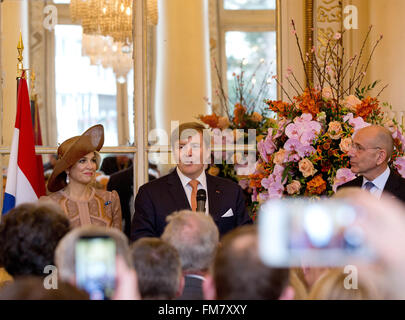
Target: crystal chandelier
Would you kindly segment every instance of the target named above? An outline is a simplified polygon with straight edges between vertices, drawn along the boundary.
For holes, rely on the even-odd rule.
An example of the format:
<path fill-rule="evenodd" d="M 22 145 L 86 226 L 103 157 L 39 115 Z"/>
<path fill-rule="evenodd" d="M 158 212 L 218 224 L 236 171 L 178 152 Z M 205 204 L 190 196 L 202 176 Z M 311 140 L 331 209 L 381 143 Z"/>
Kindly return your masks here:
<path fill-rule="evenodd" d="M 77 22 L 81 21 L 83 29 L 83 33 L 89 35 L 100 35 L 112 37 L 115 42 L 132 43 L 132 16 L 133 10 L 132 6 L 133 0 L 71 0 L 70 9 L 72 21 Z M 157 0 L 147 0 L 147 20 L 149 25 L 156 25 L 158 17 L 157 4 Z"/>
<path fill-rule="evenodd" d="M 98 35 L 89 35 L 83 34 L 82 43 L 82 55 L 90 58 L 91 65 L 100 65 L 104 68 L 112 68 L 116 76 L 118 82 L 123 83 L 126 81 L 126 76 L 133 66 L 132 53 L 132 45 L 127 45 L 120 42 L 114 42 L 112 38 Z"/>

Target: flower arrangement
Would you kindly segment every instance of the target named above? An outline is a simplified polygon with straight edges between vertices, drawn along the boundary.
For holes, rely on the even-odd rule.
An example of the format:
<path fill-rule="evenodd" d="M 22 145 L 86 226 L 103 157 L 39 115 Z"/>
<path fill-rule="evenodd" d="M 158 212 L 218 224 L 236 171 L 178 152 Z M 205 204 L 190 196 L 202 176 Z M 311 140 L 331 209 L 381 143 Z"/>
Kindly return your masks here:
<path fill-rule="evenodd" d="M 252 199 L 256 212 L 258 204 L 268 199 L 280 198 L 284 196 L 299 196 L 317 197 L 325 195 L 329 196 L 336 192 L 337 187 L 355 178 L 350 169 L 348 153 L 352 144 L 352 135 L 358 130 L 372 124 L 384 125 L 391 131 L 395 142 L 395 150 L 390 162 L 392 168 L 405 177 L 405 160 L 404 155 L 405 139 L 402 134 L 403 130 L 394 120 L 386 118 L 382 108 L 389 104 L 380 104 L 378 98 L 384 88 L 374 98 L 368 95 L 377 85 L 378 81 L 366 86 L 363 83 L 371 58 L 382 36 L 375 43 L 366 64 L 359 65 L 363 52 L 345 61 L 342 37 L 343 32 L 335 35 L 332 39 L 328 39 L 324 58 L 320 59 L 316 53 L 316 48 L 312 48 L 311 52 L 303 54 L 297 36 L 294 21 L 292 21 L 293 34 L 295 35 L 306 77 L 306 84 L 302 87 L 291 69 L 287 70 L 286 78 L 297 95 L 291 99 L 279 78 L 274 77 L 290 102 L 266 100 L 269 109 L 277 114 L 277 121 L 271 124 L 266 136 L 258 142 L 259 160 L 254 174 L 250 175 L 249 186 L 253 189 Z M 309 79 L 306 66 L 309 62 L 313 67 L 315 79 L 313 84 Z M 371 26 L 363 43 L 363 49 L 371 31 Z"/>
<path fill-rule="evenodd" d="M 264 72 L 262 81 L 257 82 L 256 75 L 257 71 L 265 65 L 263 59 L 256 67 L 251 75 L 247 77 L 242 60 L 239 74 L 234 73 L 233 99 L 226 94 L 221 74 L 216 64 L 214 64 L 218 81 L 218 89 L 215 91 L 219 99 L 223 115 L 218 115 L 214 112 L 209 115 L 199 115 L 198 119 L 207 125 L 212 129 L 214 143 L 214 147 L 217 146 L 215 136 L 221 136 L 220 145 L 224 151 L 226 144 L 233 144 L 241 142 L 236 131 L 243 132 L 242 140 L 244 145 L 251 143 L 248 131 L 252 129 L 256 130 L 253 143 L 256 147 L 256 142 L 266 135 L 269 128 L 275 124 L 275 120 L 270 116 L 273 114 L 270 109 L 266 108 L 265 97 L 268 97 L 270 75 L 268 70 Z M 208 173 L 212 175 L 231 179 L 240 185 L 244 191 L 246 199 L 246 204 L 250 212 L 253 206 L 251 196 L 253 191 L 249 186 L 249 175 L 254 171 L 258 156 L 255 151 L 252 159 L 248 152 L 244 152 L 244 158 L 249 160 L 241 163 L 237 161 L 238 155 L 233 152 L 225 152 L 221 153 L 221 157 L 218 161 L 214 151 L 212 162 L 208 169 Z"/>
<path fill-rule="evenodd" d="M 215 91 L 219 99 L 223 115 L 218 115 L 214 112 L 209 115 L 199 115 L 198 119 L 207 125 L 213 130 L 213 135 L 219 134 L 223 136 L 223 145 L 235 143 L 236 134 L 234 130 L 243 130 L 244 134 L 244 143 L 247 143 L 249 129 L 256 129 L 256 137 L 262 138 L 267 133 L 267 129 L 276 121 L 269 116 L 272 112 L 267 108 L 263 108 L 265 99 L 269 91 L 269 85 L 268 80 L 270 77 L 269 72 L 265 72 L 262 80 L 259 84 L 259 87 L 255 91 L 256 78 L 256 74 L 259 69 L 263 67 L 265 61 L 261 61 L 250 76 L 246 76 L 243 61 L 240 65 L 241 72 L 238 74 L 233 73 L 234 81 L 234 87 L 233 87 L 235 99 L 230 98 L 225 92 L 221 74 L 216 64 L 214 64 L 218 81 L 218 89 Z M 235 163 L 235 161 L 230 161 L 229 157 L 235 155 L 229 152 L 229 156 L 225 155 L 220 163 L 216 161 L 211 165 L 208 171 L 212 175 L 225 177 L 233 180 L 241 185 L 243 189 L 248 189 L 248 176 L 246 168 L 247 165 Z"/>

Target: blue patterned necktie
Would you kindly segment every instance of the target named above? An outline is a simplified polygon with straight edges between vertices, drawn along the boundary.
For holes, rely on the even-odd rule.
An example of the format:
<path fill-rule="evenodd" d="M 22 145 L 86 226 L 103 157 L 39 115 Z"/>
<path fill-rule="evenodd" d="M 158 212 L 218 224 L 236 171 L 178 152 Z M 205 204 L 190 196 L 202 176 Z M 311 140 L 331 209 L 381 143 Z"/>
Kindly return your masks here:
<path fill-rule="evenodd" d="M 364 186 L 363 186 L 365 190 L 369 191 L 374 187 L 375 187 L 374 183 L 369 181 L 365 183 Z"/>

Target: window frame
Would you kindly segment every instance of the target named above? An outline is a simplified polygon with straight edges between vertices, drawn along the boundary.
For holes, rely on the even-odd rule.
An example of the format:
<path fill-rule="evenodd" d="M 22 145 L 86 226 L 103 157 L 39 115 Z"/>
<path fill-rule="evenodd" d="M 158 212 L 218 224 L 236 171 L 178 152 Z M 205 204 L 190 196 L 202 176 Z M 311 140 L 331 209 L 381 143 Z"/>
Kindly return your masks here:
<path fill-rule="evenodd" d="M 254 10 L 243 9 L 239 10 L 224 9 L 224 0 L 217 0 L 218 20 L 218 45 L 219 59 L 220 63 L 219 67 L 224 79 L 223 83 L 225 92 L 228 94 L 228 82 L 226 77 L 228 68 L 227 64 L 226 47 L 226 33 L 230 31 L 251 32 L 267 32 L 276 31 L 276 47 L 277 75 L 281 74 L 281 42 L 280 33 L 281 29 L 279 25 L 280 19 L 281 0 L 276 0 L 276 9 Z M 279 87 L 277 85 L 277 99 L 281 96 Z M 212 91 L 215 91 L 214 86 Z"/>

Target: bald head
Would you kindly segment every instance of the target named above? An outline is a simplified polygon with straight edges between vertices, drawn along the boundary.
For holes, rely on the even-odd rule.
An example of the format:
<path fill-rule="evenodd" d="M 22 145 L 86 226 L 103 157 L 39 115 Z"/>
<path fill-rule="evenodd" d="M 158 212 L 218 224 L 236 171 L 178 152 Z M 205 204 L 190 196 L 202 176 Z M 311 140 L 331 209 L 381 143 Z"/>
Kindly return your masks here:
<path fill-rule="evenodd" d="M 386 162 L 388 162 L 393 153 L 394 149 L 394 143 L 391 132 L 387 129 L 381 126 L 376 125 L 372 125 L 361 129 L 356 132 L 356 136 L 360 135 L 366 139 L 369 143 L 369 144 L 382 149 L 386 151 L 387 156 L 386 157 Z"/>

